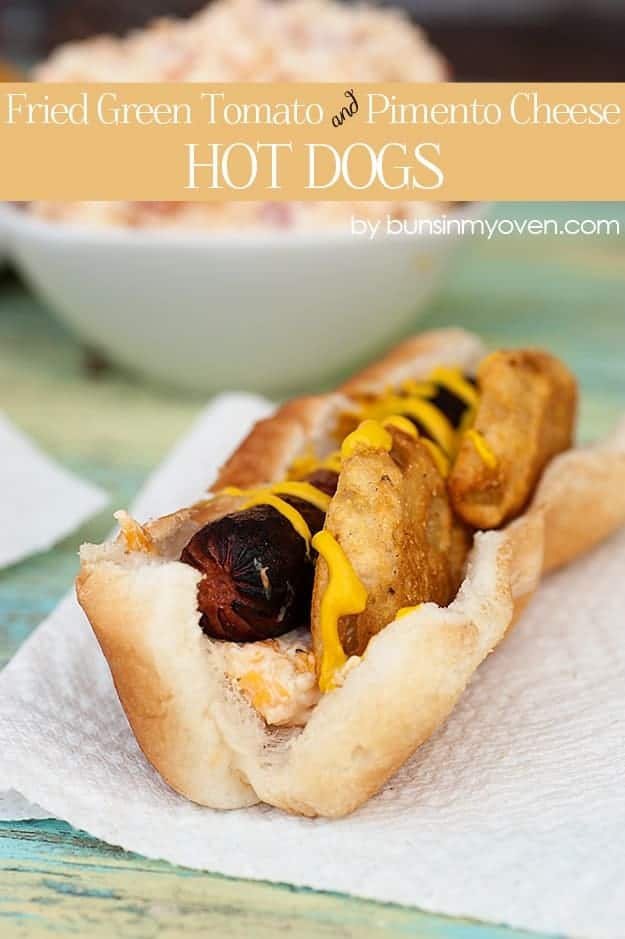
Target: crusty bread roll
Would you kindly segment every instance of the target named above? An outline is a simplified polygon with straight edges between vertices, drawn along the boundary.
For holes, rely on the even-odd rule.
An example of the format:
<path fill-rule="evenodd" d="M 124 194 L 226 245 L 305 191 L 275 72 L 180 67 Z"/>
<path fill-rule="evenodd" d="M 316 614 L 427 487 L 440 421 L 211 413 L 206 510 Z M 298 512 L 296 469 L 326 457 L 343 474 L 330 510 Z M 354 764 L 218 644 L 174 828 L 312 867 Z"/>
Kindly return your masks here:
<path fill-rule="evenodd" d="M 552 460 L 526 512 L 503 530 L 476 534 L 464 582 L 452 603 L 443 609 L 430 602 L 388 625 L 371 640 L 364 655 L 336 690 L 322 696 L 304 727 L 269 728 L 225 673 L 225 643 L 208 638 L 200 628 L 196 597 L 200 573 L 177 559 L 190 537 L 209 520 L 232 510 L 232 497 L 217 497 L 153 522 L 143 528 L 155 551 L 133 550 L 123 538 L 100 546 L 84 545 L 76 591 L 107 659 L 121 701 L 138 742 L 148 759 L 173 788 L 198 803 L 218 808 L 237 808 L 261 801 L 301 815 L 343 816 L 367 800 L 447 717 L 479 664 L 504 636 L 538 585 L 541 573 L 573 558 L 625 522 L 625 423 L 614 437 L 590 450 L 571 450 Z M 424 377 L 441 362 L 472 372 L 485 352 L 478 338 L 459 330 L 442 330 L 411 339 L 330 395 L 295 400 L 258 424 L 221 471 L 213 488 L 254 486 L 281 480 L 292 462 L 311 440 L 321 440 L 345 405 L 345 396 L 367 391 L 378 392 L 405 379 Z"/>

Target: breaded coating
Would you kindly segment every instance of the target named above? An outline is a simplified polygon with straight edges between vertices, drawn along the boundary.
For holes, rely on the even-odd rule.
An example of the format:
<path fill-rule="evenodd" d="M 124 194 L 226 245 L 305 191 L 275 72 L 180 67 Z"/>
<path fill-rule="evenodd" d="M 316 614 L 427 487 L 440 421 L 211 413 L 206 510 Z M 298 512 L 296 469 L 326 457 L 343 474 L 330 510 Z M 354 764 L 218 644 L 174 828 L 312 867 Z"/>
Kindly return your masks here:
<path fill-rule="evenodd" d="M 362 614 L 343 617 L 339 622 L 339 639 L 346 655 L 362 655 L 372 636 L 392 621 L 400 608 L 430 601 L 447 606 L 457 589 L 465 557 L 461 557 L 463 540 L 452 534 L 454 524 L 444 481 L 429 451 L 420 440 L 392 429 L 393 446 L 390 453 L 380 449 L 365 449 L 344 460 L 336 494 L 331 503 L 324 525 L 341 547 L 367 592 L 367 604 Z M 319 560 L 312 609 L 313 646 L 318 664 L 323 654 L 319 622 L 320 602 L 328 583 L 327 566 Z"/>
<path fill-rule="evenodd" d="M 452 507 L 451 512 L 452 516 L 451 541 L 448 557 L 452 587 L 452 598 L 456 595 L 466 574 L 467 559 L 473 544 L 474 531 L 456 515 Z"/>
<path fill-rule="evenodd" d="M 477 376 L 480 398 L 474 425 L 463 435 L 448 482 L 453 507 L 461 519 L 478 530 L 496 528 L 520 513 L 526 505 L 545 466 L 555 455 L 571 446 L 577 405 L 577 385 L 574 377 L 563 362 L 538 348 L 495 352 L 482 361 Z"/>

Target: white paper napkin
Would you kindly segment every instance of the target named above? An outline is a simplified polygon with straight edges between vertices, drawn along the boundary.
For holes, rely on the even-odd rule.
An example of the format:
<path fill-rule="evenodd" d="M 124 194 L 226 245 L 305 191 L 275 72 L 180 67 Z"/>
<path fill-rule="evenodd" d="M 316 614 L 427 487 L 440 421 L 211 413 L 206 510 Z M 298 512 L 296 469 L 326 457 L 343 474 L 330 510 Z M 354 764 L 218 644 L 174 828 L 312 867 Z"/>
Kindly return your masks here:
<path fill-rule="evenodd" d="M 0 569 L 40 551 L 47 549 L 73 531 L 107 504 L 108 496 L 97 487 L 82 480 L 57 464 L 39 450 L 23 433 L 18 430 L 0 412 Z"/>
<path fill-rule="evenodd" d="M 9 790 L 5 792 L 0 792 L 0 820 L 7 820 L 11 821 L 41 819 L 49 818 L 51 813 L 37 805 L 29 802 L 22 796 L 14 790 Z"/>
<path fill-rule="evenodd" d="M 625 592 L 625 532 L 573 566 L 549 579 L 506 643 L 483 664 L 449 721 L 369 805 L 342 821 L 295 819 L 265 806 L 224 813 L 193 806 L 167 788 L 140 753 L 119 706 L 106 665 L 89 628 L 73 600 L 67 598 L 25 645 L 0 678 L 0 781 L 57 816 L 105 840 L 150 856 L 229 875 L 285 882 L 418 906 L 426 909 L 578 936 L 611 937 L 622 935 L 625 918 Z M 240 396 L 217 401 L 139 499 L 140 516 L 157 513 L 197 494 L 235 441 L 236 429 L 265 412 L 264 403 Z"/>

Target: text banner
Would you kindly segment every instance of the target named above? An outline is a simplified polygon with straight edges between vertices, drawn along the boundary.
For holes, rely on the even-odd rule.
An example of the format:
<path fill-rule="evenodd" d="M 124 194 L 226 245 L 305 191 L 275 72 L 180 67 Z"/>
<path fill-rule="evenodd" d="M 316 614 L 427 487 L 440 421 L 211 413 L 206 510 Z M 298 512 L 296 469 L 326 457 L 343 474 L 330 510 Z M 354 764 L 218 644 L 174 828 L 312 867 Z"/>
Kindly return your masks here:
<path fill-rule="evenodd" d="M 236 200 L 625 200 L 625 84 L 354 84 L 57 84 L 0 84 L 0 199 L 221 201 Z"/>

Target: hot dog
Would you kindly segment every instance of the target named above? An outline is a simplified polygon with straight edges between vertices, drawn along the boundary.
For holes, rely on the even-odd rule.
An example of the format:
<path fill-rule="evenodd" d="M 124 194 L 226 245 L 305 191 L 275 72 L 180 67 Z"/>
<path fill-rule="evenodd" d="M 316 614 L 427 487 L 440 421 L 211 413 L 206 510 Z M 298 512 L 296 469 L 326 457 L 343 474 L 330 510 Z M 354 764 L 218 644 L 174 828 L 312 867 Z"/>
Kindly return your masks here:
<path fill-rule="evenodd" d="M 316 504 L 296 495 L 273 493 L 263 499 L 271 498 L 274 504 L 263 502 L 230 514 L 211 522 L 194 535 L 181 554 L 181 561 L 192 565 L 203 573 L 198 594 L 198 606 L 202 614 L 200 624 L 206 633 L 215 638 L 241 642 L 273 638 L 304 624 L 308 620 L 314 571 L 313 558 L 307 540 L 297 528 L 298 515 L 310 533 L 315 534 L 324 527 L 324 495 L 329 502 L 339 476 L 333 473 L 333 487 L 328 479 L 325 485 L 327 492 L 308 482 Z"/>
<path fill-rule="evenodd" d="M 570 450 L 576 407 L 576 383 L 566 367 L 548 354 L 531 349 L 487 355 L 477 338 L 456 329 L 415 337 L 329 395 L 292 402 L 258 425 L 225 465 L 206 500 L 144 526 L 122 515 L 122 532 L 112 544 L 84 547 L 76 591 L 110 665 L 118 692 L 140 746 L 164 778 L 180 792 L 203 804 L 226 808 L 263 801 L 300 814 L 342 815 L 366 800 L 447 716 L 476 666 L 501 639 L 540 580 L 545 546 L 549 567 L 568 559 L 625 521 L 625 444 L 621 437 L 592 452 Z M 601 506 L 595 531 L 592 518 L 571 524 L 578 498 L 587 505 L 592 493 Z"/>
<path fill-rule="evenodd" d="M 307 453 L 295 460 L 282 484 L 255 493 L 251 489 L 245 508 L 211 522 L 196 534 L 181 554 L 181 560 L 204 572 L 198 597 L 202 629 L 214 638 L 248 641 L 277 637 L 309 622 L 315 553 L 300 532 L 307 530 L 308 540 L 324 527 L 325 512 L 335 494 L 342 465 L 339 450 L 321 459 Z M 334 435 L 342 442 L 370 414 L 392 422 L 388 429 L 396 436 L 395 459 L 399 456 L 401 438 L 420 436 L 420 445 L 404 440 L 403 448 L 420 446 L 423 452 L 421 462 L 437 478 L 448 473 L 456 433 L 478 397 L 472 380 L 451 369 L 437 369 L 429 382 L 404 381 L 398 391 L 379 397 L 368 395 L 349 405 L 339 421 Z M 434 591 L 428 598 L 445 603 L 451 594 Z M 238 494 L 226 486 L 226 493 Z"/>

